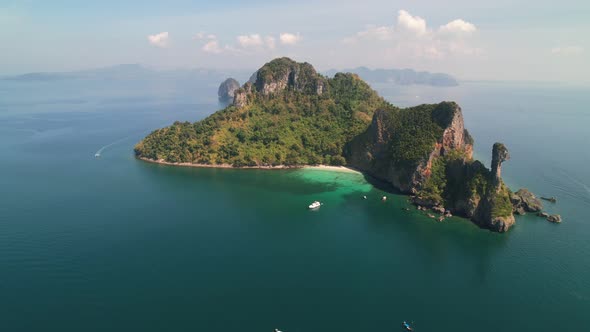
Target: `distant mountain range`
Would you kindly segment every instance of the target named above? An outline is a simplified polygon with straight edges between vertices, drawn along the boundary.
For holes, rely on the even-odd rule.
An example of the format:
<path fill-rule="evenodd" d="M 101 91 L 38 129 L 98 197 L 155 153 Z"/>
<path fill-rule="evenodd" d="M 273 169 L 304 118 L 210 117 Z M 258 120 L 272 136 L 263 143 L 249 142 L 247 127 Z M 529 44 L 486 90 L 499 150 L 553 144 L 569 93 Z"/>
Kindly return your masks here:
<path fill-rule="evenodd" d="M 453 76 L 443 73 L 432 73 L 424 71 L 417 71 L 410 69 L 370 69 L 366 67 L 356 67 L 358 68 L 351 69 L 337 70 L 333 69 L 326 72 L 324 74 L 332 78 L 337 72 L 349 72 L 359 75 L 362 79 L 371 83 L 390 83 L 402 85 L 411 85 L 415 84 L 419 85 L 442 86 L 457 86 L 458 82 Z"/>
<path fill-rule="evenodd" d="M 67 72 L 39 72 L 10 76 L 0 77 L 0 80 L 23 81 L 50 81 L 61 80 L 84 79 L 108 79 L 123 80 L 128 79 L 132 80 L 137 79 L 196 79 L 205 81 L 218 82 L 230 76 L 241 78 L 245 80 L 249 77 L 250 71 L 228 70 L 201 69 L 156 70 L 137 64 L 123 64 L 101 68 Z"/>
<path fill-rule="evenodd" d="M 116 80 L 151 79 L 186 79 L 219 82 L 224 80 L 228 77 L 233 77 L 244 83 L 250 76 L 251 71 L 247 70 L 188 69 L 166 70 L 156 70 L 137 64 L 122 64 L 109 67 L 85 70 L 65 72 L 40 72 L 28 73 L 20 75 L 0 77 L 0 80 L 23 81 L 47 81 L 81 79 L 112 79 Z M 433 73 L 408 69 L 371 69 L 364 67 L 340 70 L 333 69 L 322 73 L 331 78 L 338 72 L 347 72 L 359 75 L 362 79 L 371 83 L 389 83 L 403 85 L 414 85 L 412 84 L 435 86 L 455 86 L 459 84 L 453 76 L 443 73 Z"/>

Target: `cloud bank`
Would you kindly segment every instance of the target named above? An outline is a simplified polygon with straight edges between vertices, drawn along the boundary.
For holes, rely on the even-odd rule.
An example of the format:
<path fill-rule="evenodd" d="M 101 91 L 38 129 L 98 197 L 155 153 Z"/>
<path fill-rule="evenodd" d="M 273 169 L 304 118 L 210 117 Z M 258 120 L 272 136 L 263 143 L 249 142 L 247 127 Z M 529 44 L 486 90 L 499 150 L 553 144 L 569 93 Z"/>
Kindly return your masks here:
<path fill-rule="evenodd" d="M 395 24 L 382 26 L 368 25 L 365 29 L 343 39 L 343 43 L 349 45 L 353 44 L 372 43 L 384 48 L 387 56 L 403 56 L 436 59 L 451 55 L 464 54 L 473 55 L 480 54 L 482 50 L 469 45 L 468 38 L 476 32 L 477 28 L 474 24 L 461 19 L 455 19 L 435 29 L 429 28 L 425 19 L 414 15 L 405 10 L 399 10 Z"/>
<path fill-rule="evenodd" d="M 263 36 L 259 33 L 239 35 L 235 37 L 235 44 L 226 44 L 222 47 L 216 35 L 203 32 L 200 32 L 194 35 L 193 40 L 204 41 L 201 50 L 206 53 L 213 54 L 227 53 L 240 54 L 262 53 L 272 51 L 276 49 L 278 44 L 286 46 L 292 46 L 298 44 L 302 39 L 301 34 L 285 33 L 280 33 L 277 37 L 270 35 Z"/>
<path fill-rule="evenodd" d="M 281 44 L 286 45 L 294 45 L 296 44 L 302 39 L 300 35 L 299 34 L 285 33 L 281 33 L 279 37 Z"/>
<path fill-rule="evenodd" d="M 168 32 L 160 32 L 160 33 L 153 35 L 148 35 L 147 39 L 151 45 L 162 48 L 167 47 L 168 43 L 169 36 Z"/>

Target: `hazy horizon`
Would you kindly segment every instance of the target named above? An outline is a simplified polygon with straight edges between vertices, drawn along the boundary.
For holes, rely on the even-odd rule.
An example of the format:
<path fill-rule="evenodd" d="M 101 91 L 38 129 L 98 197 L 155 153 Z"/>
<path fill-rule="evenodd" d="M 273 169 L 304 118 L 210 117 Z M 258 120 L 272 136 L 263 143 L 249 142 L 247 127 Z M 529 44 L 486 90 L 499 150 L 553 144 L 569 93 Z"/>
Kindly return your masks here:
<path fill-rule="evenodd" d="M 200 1 L 173 0 L 164 5 L 150 2 L 128 1 L 123 4 L 111 1 L 82 4 L 68 0 L 51 2 L 12 0 L 0 5 L 0 22 L 4 27 L 0 32 L 3 42 L 3 56 L 0 62 L 0 75 L 5 76 L 36 72 L 64 72 L 98 68 L 130 63 L 158 69 L 182 69 L 253 70 L 273 58 L 284 56 L 312 63 L 319 71 L 360 67 L 405 69 L 446 73 L 463 80 L 558 81 L 588 83 L 590 72 L 588 57 L 589 43 L 585 36 L 590 30 L 590 4 L 580 1 L 562 1 L 558 6 L 550 1 L 523 1 L 518 4 L 503 0 L 490 3 L 474 3 L 458 0 L 443 3 L 423 1 L 366 1 L 361 4 L 349 1 L 324 1 L 320 4 L 305 0 L 275 4 L 265 1 L 252 1 L 246 4 L 234 0 L 212 3 Z"/>

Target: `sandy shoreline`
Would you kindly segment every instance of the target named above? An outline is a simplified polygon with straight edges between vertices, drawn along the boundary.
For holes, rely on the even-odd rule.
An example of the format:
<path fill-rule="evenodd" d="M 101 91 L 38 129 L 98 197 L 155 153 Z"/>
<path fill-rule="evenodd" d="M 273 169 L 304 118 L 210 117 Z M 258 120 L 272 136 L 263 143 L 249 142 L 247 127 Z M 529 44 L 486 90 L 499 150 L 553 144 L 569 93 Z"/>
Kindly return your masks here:
<path fill-rule="evenodd" d="M 303 168 L 316 169 L 323 170 L 340 172 L 355 173 L 361 173 L 361 172 L 353 168 L 342 166 L 338 166 L 320 165 L 316 165 L 314 166 L 303 166 Z"/>
<path fill-rule="evenodd" d="M 318 165 L 287 166 L 285 165 L 269 166 L 251 166 L 235 167 L 229 164 L 218 164 L 214 165 L 208 164 L 180 163 L 175 163 L 167 162 L 163 160 L 155 160 L 142 157 L 136 157 L 141 160 L 152 163 L 173 166 L 185 167 L 206 168 L 214 168 L 237 169 L 251 169 L 274 170 L 297 169 L 305 168 L 312 169 L 341 172 L 356 173 L 362 173 L 350 167 L 340 166 Z"/>

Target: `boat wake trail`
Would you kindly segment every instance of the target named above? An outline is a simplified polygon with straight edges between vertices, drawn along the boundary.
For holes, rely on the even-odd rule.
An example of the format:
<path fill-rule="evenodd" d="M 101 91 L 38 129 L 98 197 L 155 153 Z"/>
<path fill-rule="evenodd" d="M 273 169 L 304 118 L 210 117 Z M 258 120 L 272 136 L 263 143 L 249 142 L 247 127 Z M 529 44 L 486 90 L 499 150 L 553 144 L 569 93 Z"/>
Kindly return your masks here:
<path fill-rule="evenodd" d="M 554 168 L 554 173 L 549 176 L 545 175 L 545 181 L 562 195 L 570 197 L 580 201 L 585 204 L 590 206 L 590 188 L 583 182 L 565 170 L 560 168 Z"/>
<path fill-rule="evenodd" d="M 104 151 L 105 150 L 110 147 L 114 145 L 118 144 L 130 138 L 131 138 L 131 136 L 127 136 L 125 137 L 120 139 L 103 146 L 98 150 L 97 150 L 95 154 L 95 158 L 97 158 L 101 156 Z"/>

